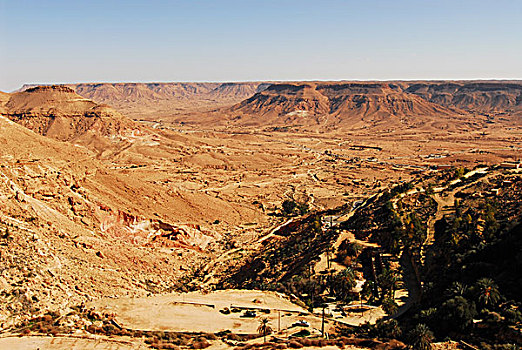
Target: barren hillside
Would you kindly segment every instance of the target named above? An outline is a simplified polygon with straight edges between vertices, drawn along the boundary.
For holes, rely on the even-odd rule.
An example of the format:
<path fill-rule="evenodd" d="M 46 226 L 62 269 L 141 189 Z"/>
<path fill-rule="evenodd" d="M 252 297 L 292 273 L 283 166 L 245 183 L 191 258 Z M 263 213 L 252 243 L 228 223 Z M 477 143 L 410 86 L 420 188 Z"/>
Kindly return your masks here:
<path fill-rule="evenodd" d="M 4 269 L 0 282 L 3 290 L 0 311 L 0 321 L 4 327 L 39 310 L 60 309 L 104 295 L 141 295 L 155 288 L 166 288 L 177 280 L 181 271 L 172 267 L 196 261 L 204 256 L 195 247 L 200 244 L 213 241 L 212 233 L 206 233 L 196 228 L 169 225 L 162 221 L 143 205 L 143 199 L 136 195 L 144 190 L 152 196 L 155 190 L 136 180 L 128 181 L 107 170 L 104 165 L 93 159 L 89 151 L 41 136 L 0 116 L 0 219 L 2 238 L 0 260 Z M 191 246 L 194 253 L 174 259 L 166 247 Z"/>

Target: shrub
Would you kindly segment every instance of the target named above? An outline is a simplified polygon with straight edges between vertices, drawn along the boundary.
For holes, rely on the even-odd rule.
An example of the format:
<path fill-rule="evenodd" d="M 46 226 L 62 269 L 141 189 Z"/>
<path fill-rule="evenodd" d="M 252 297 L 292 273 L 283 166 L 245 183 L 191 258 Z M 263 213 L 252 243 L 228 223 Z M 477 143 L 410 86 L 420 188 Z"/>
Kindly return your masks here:
<path fill-rule="evenodd" d="M 303 347 L 300 342 L 294 341 L 289 342 L 289 347 L 294 349 L 298 349 Z"/>
<path fill-rule="evenodd" d="M 164 343 L 162 344 L 160 349 L 172 349 L 177 350 L 180 348 L 177 345 L 168 343 Z"/>
<path fill-rule="evenodd" d="M 299 342 L 304 346 L 309 346 L 311 345 L 311 341 L 308 339 L 306 338 L 302 338 L 304 339 L 300 339 Z"/>
<path fill-rule="evenodd" d="M 310 335 L 310 331 L 307 330 L 307 329 L 303 329 L 293 335 L 293 337 L 305 337 Z"/>
<path fill-rule="evenodd" d="M 204 338 L 202 338 L 202 339 L 193 343 L 192 346 L 193 349 L 204 349 L 210 346 L 211 344 Z"/>
<path fill-rule="evenodd" d="M 212 333 L 205 333 L 205 338 L 210 340 L 214 340 L 218 339 L 216 335 Z"/>
<path fill-rule="evenodd" d="M 241 339 L 238 335 L 234 333 L 231 333 L 227 335 L 226 338 L 227 339 L 236 341 L 240 341 Z"/>
<path fill-rule="evenodd" d="M 320 339 L 311 339 L 310 341 L 311 345 L 315 347 L 319 347 L 321 344 Z"/>
<path fill-rule="evenodd" d="M 522 314 L 520 311 L 516 310 L 509 309 L 504 312 L 503 313 L 504 316 L 507 322 L 511 324 L 516 324 L 522 322 Z"/>

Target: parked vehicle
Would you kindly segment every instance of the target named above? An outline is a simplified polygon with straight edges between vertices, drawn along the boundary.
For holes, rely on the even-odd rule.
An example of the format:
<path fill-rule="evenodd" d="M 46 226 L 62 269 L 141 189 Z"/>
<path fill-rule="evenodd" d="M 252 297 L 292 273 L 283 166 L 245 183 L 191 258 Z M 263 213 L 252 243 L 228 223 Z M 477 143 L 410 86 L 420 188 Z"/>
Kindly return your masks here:
<path fill-rule="evenodd" d="M 257 316 L 255 311 L 248 310 L 246 311 L 245 311 L 243 315 L 239 316 L 241 317 L 244 317 L 253 318 Z"/>
<path fill-rule="evenodd" d="M 311 325 L 308 322 L 303 320 L 300 320 L 292 324 L 292 326 L 299 327 L 308 327 Z"/>

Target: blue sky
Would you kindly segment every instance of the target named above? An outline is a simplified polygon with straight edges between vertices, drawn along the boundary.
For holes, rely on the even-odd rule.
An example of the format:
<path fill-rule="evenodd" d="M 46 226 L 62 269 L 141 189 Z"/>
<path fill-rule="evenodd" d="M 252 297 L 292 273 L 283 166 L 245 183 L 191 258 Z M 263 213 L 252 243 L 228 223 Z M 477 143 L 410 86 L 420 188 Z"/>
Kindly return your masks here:
<path fill-rule="evenodd" d="M 237 81 L 260 80 L 348 80 L 517 78 L 522 79 L 522 1 L 518 0 L 451 0 L 370 0 L 366 1 L 334 0 L 262 0 L 110 1 L 48 1 L 0 0 L 0 91 L 11 91 L 26 83 L 90 82 L 99 81 Z"/>

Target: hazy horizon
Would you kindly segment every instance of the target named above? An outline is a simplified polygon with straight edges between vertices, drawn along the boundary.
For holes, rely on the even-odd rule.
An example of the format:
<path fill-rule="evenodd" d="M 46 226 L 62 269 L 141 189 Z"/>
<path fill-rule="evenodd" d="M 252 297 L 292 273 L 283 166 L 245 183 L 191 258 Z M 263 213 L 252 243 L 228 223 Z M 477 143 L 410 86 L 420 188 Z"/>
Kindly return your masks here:
<path fill-rule="evenodd" d="M 327 1 L 319 3 L 308 1 L 223 1 L 213 2 L 115 1 L 108 3 L 97 1 L 81 4 L 56 1 L 49 4 L 36 1 L 0 2 L 0 49 L 0 91 L 12 91 L 26 84 L 109 82 L 204 82 L 338 80 L 522 80 L 522 23 L 522 2 L 503 0 L 492 3 L 488 1 L 399 1 L 392 3 L 374 0 L 362 3 L 351 1 Z"/>
<path fill-rule="evenodd" d="M 278 83 L 321 82 L 402 82 L 400 81 L 408 82 L 423 81 L 427 82 L 448 81 L 500 81 L 498 82 L 505 81 L 522 81 L 522 78 L 474 78 L 464 79 L 443 78 L 439 79 L 304 79 L 282 80 L 277 79 L 263 80 L 179 80 L 175 81 L 169 80 L 147 80 L 140 81 L 126 80 L 104 81 L 78 81 L 56 82 L 29 82 L 21 84 L 20 86 L 10 91 L 16 91 L 24 86 L 35 85 L 65 85 L 88 84 L 153 84 L 176 83 L 245 83 L 270 82 Z"/>

